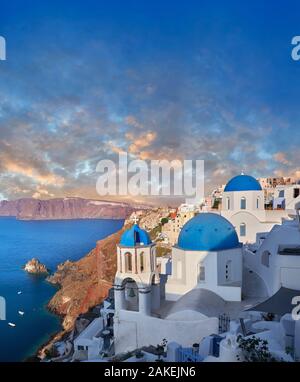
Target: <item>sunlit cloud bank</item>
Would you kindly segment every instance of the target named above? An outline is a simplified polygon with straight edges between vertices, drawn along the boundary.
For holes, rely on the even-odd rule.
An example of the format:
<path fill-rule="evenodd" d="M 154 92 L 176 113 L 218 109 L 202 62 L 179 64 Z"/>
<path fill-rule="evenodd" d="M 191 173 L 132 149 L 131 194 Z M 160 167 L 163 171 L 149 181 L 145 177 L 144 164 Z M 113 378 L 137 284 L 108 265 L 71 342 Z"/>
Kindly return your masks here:
<path fill-rule="evenodd" d="M 59 15 L 51 5 L 37 5 L 35 14 L 26 11 L 15 14 L 7 1 L 3 7 L 0 19 L 4 34 L 10 44 L 9 59 L 0 64 L 0 180 L 2 197 L 11 199 L 26 197 L 42 198 L 72 196 L 96 198 L 97 162 L 102 159 L 116 159 L 119 152 L 127 152 L 134 159 L 205 159 L 205 176 L 207 192 L 241 171 L 257 176 L 288 175 L 299 176 L 299 144 L 300 140 L 298 96 L 300 64 L 291 61 L 289 53 L 289 35 L 297 20 L 293 9 L 283 15 L 280 2 L 274 8 L 271 16 L 268 6 L 255 1 L 247 11 L 236 5 L 233 12 L 230 5 L 203 4 L 191 2 L 190 6 L 176 1 L 169 10 L 157 3 L 144 5 L 133 2 L 129 6 L 119 2 L 100 6 L 94 1 L 79 2 L 70 10 L 65 2 L 61 2 Z M 282 20 L 283 16 L 289 21 L 278 29 L 274 20 Z"/>

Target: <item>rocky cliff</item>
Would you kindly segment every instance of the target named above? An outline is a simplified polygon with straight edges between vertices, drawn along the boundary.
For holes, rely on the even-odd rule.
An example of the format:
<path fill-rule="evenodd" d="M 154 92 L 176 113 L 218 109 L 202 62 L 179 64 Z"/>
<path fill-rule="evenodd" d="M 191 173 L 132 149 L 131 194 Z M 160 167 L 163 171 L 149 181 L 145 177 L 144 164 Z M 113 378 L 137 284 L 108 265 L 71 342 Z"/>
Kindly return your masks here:
<path fill-rule="evenodd" d="M 56 273 L 52 276 L 48 277 L 48 281 L 61 287 L 48 304 L 49 309 L 53 312 L 63 317 L 63 327 L 66 331 L 72 329 L 76 318 L 79 314 L 87 312 L 90 308 L 102 302 L 106 297 L 112 285 L 116 270 L 116 244 L 120 239 L 123 229 L 122 230 L 97 243 L 96 248 L 91 251 L 87 256 L 76 262 L 67 261 L 59 266 Z"/>
<path fill-rule="evenodd" d="M 146 209 L 146 206 L 137 206 L 123 203 L 75 198 L 66 198 L 45 200 L 29 199 L 21 199 L 13 201 L 0 201 L 0 216 L 11 216 L 21 220 L 42 220 L 65 219 L 92 219 L 99 218 L 120 219 L 124 219 L 130 215 L 135 209 Z"/>

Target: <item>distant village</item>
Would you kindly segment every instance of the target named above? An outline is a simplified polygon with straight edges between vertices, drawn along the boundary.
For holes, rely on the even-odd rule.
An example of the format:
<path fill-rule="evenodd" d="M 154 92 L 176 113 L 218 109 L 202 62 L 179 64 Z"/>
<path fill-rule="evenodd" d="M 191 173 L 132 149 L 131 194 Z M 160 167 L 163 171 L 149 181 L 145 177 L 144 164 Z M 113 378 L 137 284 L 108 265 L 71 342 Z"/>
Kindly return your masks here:
<path fill-rule="evenodd" d="M 106 299 L 87 314 L 78 317 L 74 330 L 64 339 L 54 344 L 53 351 L 46 355 L 43 362 L 110 362 L 114 361 L 135 362 L 167 361 L 172 362 L 251 362 L 255 361 L 296 362 L 300 360 L 300 321 L 294 312 L 300 293 L 300 184 L 296 178 L 266 178 L 256 179 L 250 175 L 240 173 L 196 205 L 183 204 L 177 208 L 164 208 L 154 211 L 135 211 L 126 223 L 127 227 L 117 245 L 117 270 L 113 286 Z"/>

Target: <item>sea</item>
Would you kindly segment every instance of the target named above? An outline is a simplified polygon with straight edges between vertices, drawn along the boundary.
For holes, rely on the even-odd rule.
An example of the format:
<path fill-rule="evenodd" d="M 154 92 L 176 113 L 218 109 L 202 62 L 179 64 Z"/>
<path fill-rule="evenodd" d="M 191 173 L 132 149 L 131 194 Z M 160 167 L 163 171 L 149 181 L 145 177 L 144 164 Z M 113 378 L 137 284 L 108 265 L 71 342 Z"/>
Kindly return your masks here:
<path fill-rule="evenodd" d="M 5 299 L 6 311 L 6 320 L 0 320 L 0 362 L 13 362 L 22 361 L 35 353 L 40 346 L 46 342 L 55 333 L 61 329 L 60 320 L 46 309 L 46 305 L 56 291 L 56 287 L 49 284 L 44 277 L 29 274 L 22 269 L 28 260 L 35 258 L 39 259 L 51 272 L 55 272 L 57 265 L 67 260 L 77 261 L 95 247 L 97 241 L 104 238 L 117 231 L 123 226 L 124 220 L 66 220 L 44 221 L 21 221 L 14 218 L 0 217 L 0 300 Z M 16 326 L 9 326 L 10 322 Z"/>

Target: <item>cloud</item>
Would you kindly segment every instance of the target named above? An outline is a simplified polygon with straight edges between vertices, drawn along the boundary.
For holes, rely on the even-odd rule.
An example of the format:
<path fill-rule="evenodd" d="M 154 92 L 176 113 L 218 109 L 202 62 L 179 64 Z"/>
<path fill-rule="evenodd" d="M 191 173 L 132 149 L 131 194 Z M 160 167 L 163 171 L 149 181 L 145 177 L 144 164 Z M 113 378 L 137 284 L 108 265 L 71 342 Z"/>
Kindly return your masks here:
<path fill-rule="evenodd" d="M 276 173 L 299 175 L 299 158 L 297 154 L 300 135 L 295 127 L 300 121 L 296 114 L 284 113 L 273 105 L 273 92 L 270 97 L 263 92 L 264 74 L 263 64 L 252 61 L 243 66 L 232 52 L 239 52 L 237 37 L 230 43 L 228 36 L 217 56 L 209 37 L 202 37 L 201 47 L 189 45 L 189 40 L 175 49 L 171 44 L 166 44 L 166 49 L 160 49 L 139 39 L 138 35 L 128 31 L 112 40 L 103 36 L 102 29 L 81 37 L 82 28 L 67 28 L 58 21 L 53 25 L 47 23 L 34 33 L 34 37 L 24 44 L 22 52 L 11 52 L 10 56 L 14 57 L 0 74 L 0 177 L 1 192 L 7 199 L 26 196 L 43 197 L 71 196 L 96 197 L 97 163 L 100 159 L 116 159 L 119 152 L 127 152 L 139 159 L 201 159 L 205 161 L 206 193 L 242 171 L 255 176 L 269 176 Z M 253 77 L 260 74 L 259 81 Z M 294 137 L 292 145 L 290 135 Z M 289 152 L 295 154 L 287 157 Z"/>
<path fill-rule="evenodd" d="M 34 168 L 27 167 L 23 167 L 16 163 L 10 162 L 6 162 L 4 165 L 5 170 L 3 170 L 12 174 L 25 176 L 29 178 L 35 182 L 40 184 L 41 185 L 54 185 L 60 187 L 64 186 L 64 179 L 60 176 L 59 176 L 52 174 L 42 175 L 37 172 Z"/>
<path fill-rule="evenodd" d="M 145 159 L 143 150 L 147 148 L 153 144 L 157 137 L 157 133 L 153 131 L 146 131 L 148 132 L 138 134 L 134 133 L 128 133 L 126 134 L 126 138 L 128 142 L 128 152 L 131 154 L 137 155 L 141 159 Z"/>
<path fill-rule="evenodd" d="M 139 123 L 135 117 L 131 115 L 130 115 L 126 117 L 125 118 L 124 120 L 126 124 L 133 127 L 138 129 L 142 129 L 143 127 L 143 125 Z"/>
<path fill-rule="evenodd" d="M 45 197 L 48 198 L 54 197 L 55 195 L 51 193 L 46 189 L 39 186 L 37 186 L 36 190 L 37 191 L 33 193 L 32 197 L 36 199 L 40 199 Z"/>
<path fill-rule="evenodd" d="M 286 165 L 290 165 L 291 163 L 288 159 L 287 161 L 286 154 L 282 152 L 278 152 L 274 154 L 273 157 L 276 162 Z"/>

